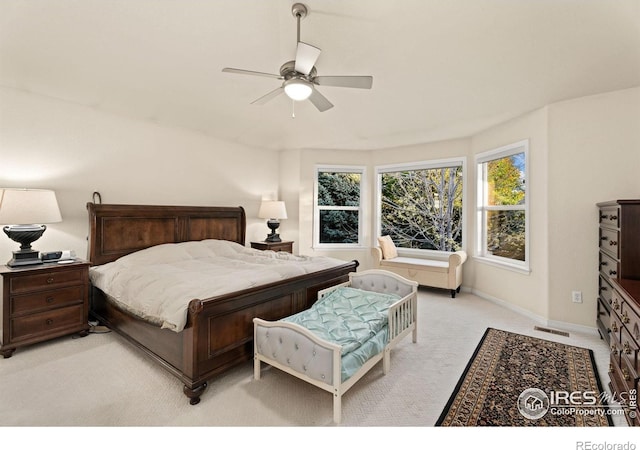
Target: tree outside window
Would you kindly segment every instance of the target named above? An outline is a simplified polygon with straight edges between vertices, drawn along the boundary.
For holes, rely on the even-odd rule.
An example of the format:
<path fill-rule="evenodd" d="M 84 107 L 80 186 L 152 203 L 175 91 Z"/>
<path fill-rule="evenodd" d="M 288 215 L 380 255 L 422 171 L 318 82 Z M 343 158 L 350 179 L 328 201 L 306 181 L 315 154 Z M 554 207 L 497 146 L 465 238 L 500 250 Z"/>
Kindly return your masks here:
<path fill-rule="evenodd" d="M 318 169 L 316 180 L 316 237 L 316 244 L 345 244 L 358 245 L 361 241 L 361 188 L 364 169 Z"/>
<path fill-rule="evenodd" d="M 439 164 L 405 167 L 407 168 L 383 168 L 378 170 L 380 175 L 380 224 L 381 234 L 390 236 L 398 248 L 445 251 L 451 252 L 462 248 L 463 228 L 463 165 L 459 161 L 445 165 Z"/>
<path fill-rule="evenodd" d="M 479 256 L 508 260 L 522 265 L 527 263 L 527 207 L 526 184 L 526 154 L 527 144 L 523 142 L 479 156 L 478 163 L 478 228 L 480 232 Z"/>

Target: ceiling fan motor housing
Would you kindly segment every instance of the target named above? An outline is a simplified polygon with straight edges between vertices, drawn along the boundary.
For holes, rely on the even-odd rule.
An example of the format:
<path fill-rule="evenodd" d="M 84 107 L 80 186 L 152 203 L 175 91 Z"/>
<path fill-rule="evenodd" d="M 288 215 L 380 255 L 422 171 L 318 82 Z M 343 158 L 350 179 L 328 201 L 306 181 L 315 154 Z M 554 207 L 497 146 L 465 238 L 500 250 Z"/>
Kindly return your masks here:
<path fill-rule="evenodd" d="M 288 80 L 292 78 L 300 78 L 305 79 L 312 82 L 312 78 L 316 76 L 317 72 L 315 65 L 310 71 L 309 75 L 305 75 L 295 71 L 295 61 L 288 61 L 281 66 L 280 71 L 280 75 L 285 79 L 283 80 Z"/>

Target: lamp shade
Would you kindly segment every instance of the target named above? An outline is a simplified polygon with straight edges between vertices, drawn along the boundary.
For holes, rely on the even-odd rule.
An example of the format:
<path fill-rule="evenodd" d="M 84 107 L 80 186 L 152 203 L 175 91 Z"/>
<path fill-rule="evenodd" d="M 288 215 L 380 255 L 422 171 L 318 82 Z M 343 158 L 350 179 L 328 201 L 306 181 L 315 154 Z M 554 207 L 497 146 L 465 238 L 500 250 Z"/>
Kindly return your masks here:
<path fill-rule="evenodd" d="M 27 224 L 40 224 L 61 222 L 62 218 L 54 191 L 41 189 L 0 189 L 0 224 L 26 225 Z"/>
<path fill-rule="evenodd" d="M 259 218 L 276 219 L 287 219 L 287 214 L 285 204 L 283 201 L 267 201 L 263 201 L 259 210 Z"/>

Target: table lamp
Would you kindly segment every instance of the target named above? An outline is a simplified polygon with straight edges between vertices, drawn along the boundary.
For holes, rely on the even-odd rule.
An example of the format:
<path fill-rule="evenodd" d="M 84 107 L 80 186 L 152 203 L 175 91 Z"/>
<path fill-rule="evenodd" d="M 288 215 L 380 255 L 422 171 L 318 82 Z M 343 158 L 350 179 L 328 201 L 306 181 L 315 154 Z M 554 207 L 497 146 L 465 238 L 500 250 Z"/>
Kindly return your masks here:
<path fill-rule="evenodd" d="M 46 223 L 62 222 L 62 219 L 56 197 L 55 192 L 51 190 L 35 189 L 8 189 L 0 189 L 0 224 L 10 224 L 3 227 L 3 231 L 10 239 L 21 244 L 20 250 L 13 252 L 13 257 L 6 265 L 10 267 L 16 267 L 43 263 L 39 257 L 39 251 L 31 249 L 31 243 L 40 238 L 46 229 Z"/>
<path fill-rule="evenodd" d="M 271 230 L 264 242 L 281 242 L 280 236 L 276 232 L 280 224 L 279 219 L 287 219 L 286 207 L 284 201 L 279 201 L 263 200 L 259 212 L 259 218 L 268 218 L 267 225 Z"/>

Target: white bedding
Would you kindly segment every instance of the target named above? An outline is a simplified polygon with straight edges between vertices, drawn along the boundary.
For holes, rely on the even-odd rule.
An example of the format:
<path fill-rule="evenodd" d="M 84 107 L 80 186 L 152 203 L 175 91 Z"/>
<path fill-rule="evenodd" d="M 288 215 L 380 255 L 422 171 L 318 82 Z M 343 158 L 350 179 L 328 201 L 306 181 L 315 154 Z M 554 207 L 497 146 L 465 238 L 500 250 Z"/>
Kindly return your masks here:
<path fill-rule="evenodd" d="M 343 260 L 321 256 L 296 256 L 283 252 L 264 251 L 248 248 L 234 242 L 219 240 L 205 240 L 173 244 L 163 244 L 130 254 L 110 263 L 90 268 L 89 274 L 92 284 L 104 292 L 121 307 L 146 320 L 177 332 L 181 331 L 186 323 L 188 303 L 194 299 L 204 299 L 277 281 L 345 264 Z"/>

